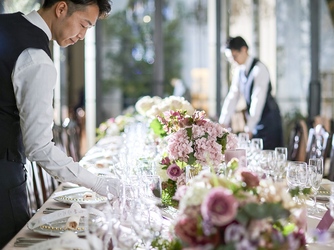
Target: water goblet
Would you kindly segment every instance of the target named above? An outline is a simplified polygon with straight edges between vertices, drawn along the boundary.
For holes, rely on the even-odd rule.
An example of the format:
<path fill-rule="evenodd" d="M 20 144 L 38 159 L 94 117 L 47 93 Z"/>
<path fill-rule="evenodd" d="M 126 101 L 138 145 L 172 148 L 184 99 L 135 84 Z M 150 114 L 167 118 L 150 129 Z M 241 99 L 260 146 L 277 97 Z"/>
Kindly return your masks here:
<path fill-rule="evenodd" d="M 275 148 L 275 152 L 276 168 L 275 181 L 279 180 L 283 175 L 285 171 L 287 158 L 287 148 L 285 147 L 277 147 Z"/>
<path fill-rule="evenodd" d="M 249 134 L 247 133 L 239 133 L 238 136 L 238 148 L 244 148 L 244 149 L 248 148 L 249 142 Z"/>
<path fill-rule="evenodd" d="M 251 141 L 251 148 L 257 150 L 263 150 L 263 139 L 261 138 L 252 138 Z"/>
<path fill-rule="evenodd" d="M 144 192 L 142 198 L 142 199 L 145 203 L 154 205 L 158 205 L 161 203 L 162 191 L 162 187 L 161 180 L 160 176 L 156 175 L 145 175 L 141 177 L 144 183 Z"/>
<path fill-rule="evenodd" d="M 273 175 L 273 172 L 275 165 L 274 166 L 275 160 L 275 151 L 273 150 L 263 150 L 261 151 L 260 160 L 260 165 L 262 170 L 265 175 L 265 178 L 269 178 L 272 173 Z"/>
<path fill-rule="evenodd" d="M 307 187 L 308 181 L 308 173 L 307 164 L 306 162 L 296 161 L 290 161 L 287 167 L 286 174 L 286 178 L 289 190 L 290 191 L 295 190 L 299 191 Z M 301 201 L 298 197 L 298 193 L 294 198 L 297 203 L 301 203 Z"/>
<path fill-rule="evenodd" d="M 309 169 L 308 167 L 309 175 L 309 179 L 311 187 L 313 192 L 314 200 L 314 205 L 312 209 L 311 208 L 310 213 L 315 214 L 319 213 L 319 211 L 317 205 L 317 197 L 318 191 L 320 187 L 322 181 L 323 175 L 323 162 L 321 158 L 316 158 L 312 159 L 309 159 Z"/>

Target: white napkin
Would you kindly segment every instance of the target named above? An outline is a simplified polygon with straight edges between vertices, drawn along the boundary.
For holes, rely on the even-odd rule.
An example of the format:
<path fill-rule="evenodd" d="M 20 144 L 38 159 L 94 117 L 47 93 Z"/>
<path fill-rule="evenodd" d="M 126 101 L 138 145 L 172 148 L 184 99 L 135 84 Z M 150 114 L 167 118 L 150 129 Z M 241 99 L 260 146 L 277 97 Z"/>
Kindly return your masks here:
<path fill-rule="evenodd" d="M 67 229 L 72 230 L 77 230 L 80 222 L 81 215 L 71 215 L 67 220 L 65 227 L 66 231 Z M 71 206 L 70 210 L 71 209 L 81 209 L 81 205 L 76 202 L 74 202 Z"/>

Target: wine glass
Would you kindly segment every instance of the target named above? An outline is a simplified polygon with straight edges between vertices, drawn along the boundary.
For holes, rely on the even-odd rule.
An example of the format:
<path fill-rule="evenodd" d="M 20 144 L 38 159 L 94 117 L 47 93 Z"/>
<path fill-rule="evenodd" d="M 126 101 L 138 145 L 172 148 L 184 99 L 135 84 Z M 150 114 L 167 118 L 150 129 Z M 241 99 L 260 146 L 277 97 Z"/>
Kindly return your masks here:
<path fill-rule="evenodd" d="M 109 232 L 109 220 L 108 218 L 109 212 L 106 211 L 111 208 L 109 202 L 104 205 L 95 205 L 91 204 L 86 206 L 85 223 L 85 232 L 86 238 L 89 243 L 92 250 L 105 249 L 109 244 L 111 238 Z"/>
<path fill-rule="evenodd" d="M 269 178 L 270 176 L 273 172 L 275 165 L 275 151 L 273 150 L 263 150 L 261 151 L 260 160 L 260 164 L 261 168 L 264 173 L 266 178 Z"/>
<path fill-rule="evenodd" d="M 276 181 L 283 177 L 281 176 L 284 174 L 286 165 L 287 157 L 287 148 L 285 147 L 276 147 L 275 150 L 275 154 L 276 166 L 274 178 L 275 182 Z"/>
<path fill-rule="evenodd" d="M 321 158 L 316 158 L 312 159 L 309 159 L 309 169 L 308 167 L 309 175 L 309 179 L 310 183 L 314 196 L 314 205 L 312 209 L 311 208 L 310 213 L 315 214 L 319 213 L 319 211 L 317 205 L 317 196 L 320 185 L 322 181 L 323 175 L 323 162 Z"/>
<path fill-rule="evenodd" d="M 160 210 L 157 206 L 148 205 L 139 201 L 138 201 L 132 210 L 131 217 L 131 221 L 133 229 L 141 240 L 146 249 L 150 249 L 151 244 L 154 238 L 156 238 L 161 233 L 162 227 L 162 218 Z"/>
<path fill-rule="evenodd" d="M 143 201 L 148 204 L 159 205 L 160 205 L 161 201 L 162 193 L 162 188 L 161 179 L 159 175 L 143 175 L 142 178 L 143 181 L 145 186 L 144 191 L 142 198 Z"/>
<path fill-rule="evenodd" d="M 239 133 L 238 136 L 238 148 L 242 148 L 247 149 L 249 144 L 249 134 L 247 133 Z"/>
<path fill-rule="evenodd" d="M 257 150 L 263 150 L 263 139 L 261 138 L 252 138 L 251 141 L 251 148 Z"/>
<path fill-rule="evenodd" d="M 304 189 L 307 186 L 308 182 L 308 171 L 307 164 L 306 162 L 296 161 L 290 161 L 287 167 L 286 178 L 288 186 L 290 191 L 297 189 L 298 190 Z M 297 195 L 294 197 L 296 202 L 299 203 L 301 202 Z"/>

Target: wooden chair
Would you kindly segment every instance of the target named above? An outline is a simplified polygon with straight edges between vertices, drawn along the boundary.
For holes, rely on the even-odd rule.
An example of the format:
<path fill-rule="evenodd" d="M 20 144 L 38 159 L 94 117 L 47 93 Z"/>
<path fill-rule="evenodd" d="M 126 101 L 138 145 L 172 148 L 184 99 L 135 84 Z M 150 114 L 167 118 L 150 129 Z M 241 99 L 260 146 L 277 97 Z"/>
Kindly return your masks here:
<path fill-rule="evenodd" d="M 27 186 L 28 202 L 30 210 L 30 214 L 33 215 L 35 214 L 37 210 L 41 207 L 44 202 L 45 201 L 43 196 L 42 185 L 43 185 L 38 173 L 37 165 L 26 159 L 26 162 L 25 167 L 27 171 Z"/>
<path fill-rule="evenodd" d="M 308 134 L 306 122 L 304 120 L 300 120 L 296 122 L 294 126 L 290 132 L 288 147 L 288 160 L 291 161 L 304 161 L 306 157 L 307 132 Z"/>
<path fill-rule="evenodd" d="M 46 201 L 56 189 L 58 187 L 59 183 L 41 167 L 35 162 L 31 162 L 27 158 L 25 166 L 27 170 L 27 174 L 28 178 L 27 183 L 28 201 L 30 209 L 31 215 L 33 215 Z"/>
<path fill-rule="evenodd" d="M 310 158 L 321 158 L 323 159 L 323 163 L 325 166 L 325 161 L 329 152 L 331 145 L 329 138 L 330 138 L 330 133 L 326 131 L 323 125 L 319 124 L 312 128 L 309 129 L 307 145 L 306 150 L 306 157 L 305 161 L 308 162 Z"/>
<path fill-rule="evenodd" d="M 66 140 L 66 150 L 68 155 L 72 157 L 74 161 L 78 161 L 81 159 L 80 150 L 80 129 L 78 125 L 75 121 L 68 118 L 66 118 L 63 123 L 63 128 L 65 129 L 67 137 Z"/>
<path fill-rule="evenodd" d="M 332 136 L 331 142 L 330 159 L 329 170 L 327 178 L 331 181 L 334 181 L 334 136 Z"/>
<path fill-rule="evenodd" d="M 66 132 L 63 127 L 58 125 L 54 123 L 52 128 L 53 136 L 53 141 L 57 147 L 59 147 L 63 152 L 67 153 L 66 145 L 67 141 L 67 137 Z"/>

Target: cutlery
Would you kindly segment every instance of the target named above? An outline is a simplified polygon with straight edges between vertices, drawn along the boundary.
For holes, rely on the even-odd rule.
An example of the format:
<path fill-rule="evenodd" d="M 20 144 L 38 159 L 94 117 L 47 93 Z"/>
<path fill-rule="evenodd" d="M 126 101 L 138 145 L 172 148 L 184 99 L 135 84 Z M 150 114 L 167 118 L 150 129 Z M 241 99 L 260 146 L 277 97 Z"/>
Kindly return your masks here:
<path fill-rule="evenodd" d="M 48 239 L 32 238 L 22 237 L 18 237 L 15 242 L 14 245 L 16 247 L 27 247 L 40 242 L 47 240 Z"/>
<path fill-rule="evenodd" d="M 47 207 L 43 212 L 43 214 L 48 214 L 52 213 L 56 211 L 62 210 L 62 208 L 53 208 Z"/>

